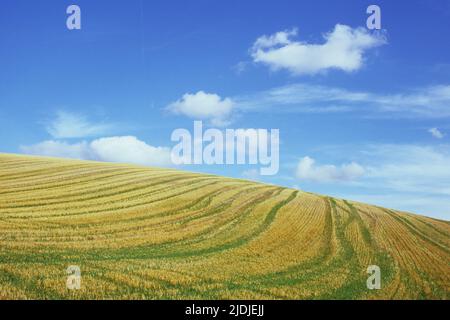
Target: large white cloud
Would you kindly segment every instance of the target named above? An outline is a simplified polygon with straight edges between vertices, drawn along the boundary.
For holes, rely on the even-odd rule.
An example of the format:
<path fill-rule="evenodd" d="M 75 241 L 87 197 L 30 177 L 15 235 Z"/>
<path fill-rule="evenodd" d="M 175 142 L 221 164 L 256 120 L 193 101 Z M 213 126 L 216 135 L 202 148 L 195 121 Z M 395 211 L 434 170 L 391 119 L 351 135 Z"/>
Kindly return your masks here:
<path fill-rule="evenodd" d="M 88 121 L 86 117 L 82 115 L 64 111 L 58 111 L 55 118 L 46 126 L 47 131 L 53 138 L 57 139 L 74 138 L 91 137 L 103 135 L 108 133 L 112 130 L 112 125 L 105 123 L 92 123 Z"/>
<path fill-rule="evenodd" d="M 187 93 L 182 96 L 183 97 L 167 106 L 168 110 L 176 114 L 181 114 L 197 120 L 209 120 L 213 125 L 222 126 L 229 123 L 231 114 L 235 105 L 233 101 L 229 98 L 221 98 L 218 94 L 206 93 L 203 91 L 199 91 L 194 94 Z"/>
<path fill-rule="evenodd" d="M 162 147 L 156 147 L 149 145 L 133 136 L 122 136 L 120 137 L 110 137 L 97 139 L 91 142 L 67 143 L 68 142 L 50 140 L 29 146 L 21 146 L 21 151 L 27 154 L 89 160 L 93 160 L 111 162 L 130 163 L 143 165 L 164 166 L 171 166 L 170 152 L 170 148 Z"/>
<path fill-rule="evenodd" d="M 301 158 L 297 166 L 296 173 L 296 178 L 302 180 L 317 182 L 321 183 L 340 182 L 346 182 L 355 180 L 359 178 L 364 175 L 365 169 L 360 165 L 354 162 L 348 164 L 344 164 L 339 167 L 332 165 L 317 165 L 314 159 L 307 156 L 302 158 Z"/>
<path fill-rule="evenodd" d="M 128 163 L 135 163 L 145 165 L 167 165 L 171 163 L 170 156 L 170 148 L 162 147 L 156 147 L 149 145 L 133 136 L 123 136 L 121 137 L 110 137 L 97 139 L 90 143 L 90 147 L 98 159 L 103 161 L 107 161 Z"/>
<path fill-rule="evenodd" d="M 385 44 L 387 39 L 380 33 L 370 33 L 366 28 L 352 28 L 346 25 L 336 24 L 334 30 L 324 35 L 325 42 L 321 44 L 310 44 L 306 42 L 296 41 L 291 39 L 298 34 L 296 29 L 278 32 L 269 36 L 264 35 L 258 38 L 255 42 L 251 50 L 251 55 L 254 61 L 258 63 L 262 63 L 268 66 L 273 70 L 277 70 L 284 69 L 296 75 L 307 74 L 314 74 L 331 69 L 338 69 L 347 72 L 351 72 L 360 69 L 364 61 L 364 53 L 369 49 Z"/>

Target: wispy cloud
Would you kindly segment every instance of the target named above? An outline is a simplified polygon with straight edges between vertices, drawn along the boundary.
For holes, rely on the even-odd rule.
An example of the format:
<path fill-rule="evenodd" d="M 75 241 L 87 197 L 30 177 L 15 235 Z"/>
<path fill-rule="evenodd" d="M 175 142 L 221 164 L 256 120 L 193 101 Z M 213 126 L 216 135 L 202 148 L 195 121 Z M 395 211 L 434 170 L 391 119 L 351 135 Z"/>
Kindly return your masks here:
<path fill-rule="evenodd" d="M 364 92 L 354 92 L 343 89 L 316 85 L 312 85 L 300 83 L 296 83 L 281 87 L 274 88 L 269 90 L 241 96 L 234 98 L 237 105 L 237 109 L 244 112 L 277 112 L 275 113 L 292 112 L 308 113 L 345 112 L 355 109 L 357 103 L 369 100 L 369 94 Z"/>
<path fill-rule="evenodd" d="M 21 151 L 26 154 L 44 156 L 77 159 L 93 160 L 93 156 L 91 152 L 89 144 L 85 141 L 74 143 L 70 143 L 63 141 L 48 140 L 33 145 L 25 146 L 20 146 Z"/>
<path fill-rule="evenodd" d="M 418 115 L 432 118 L 439 117 L 446 117 L 450 116 L 450 85 L 438 85 L 436 86 L 431 86 L 419 89 L 415 89 L 409 92 L 393 94 L 389 95 L 371 94 L 368 103 L 372 102 L 373 105 L 379 107 L 380 111 L 390 112 L 399 114 L 404 113 L 407 115 Z"/>
<path fill-rule="evenodd" d="M 329 113 L 358 111 L 375 116 L 406 117 L 416 117 L 433 118 L 450 117 L 450 85 L 439 85 L 413 89 L 399 93 L 378 93 L 366 91 L 357 91 L 334 87 L 297 83 L 247 95 L 243 95 L 232 99 L 236 102 L 236 109 L 245 112 L 268 112 Z"/>
<path fill-rule="evenodd" d="M 46 130 L 53 138 L 58 139 L 92 137 L 104 135 L 110 133 L 113 128 L 113 124 L 103 123 L 94 123 L 89 121 L 84 115 L 63 111 L 58 111 L 55 118 L 51 122 L 46 125 Z"/>
<path fill-rule="evenodd" d="M 445 135 L 437 128 L 432 128 L 428 130 L 429 132 L 434 138 L 439 139 L 443 139 Z"/>
<path fill-rule="evenodd" d="M 367 169 L 366 182 L 367 186 L 374 187 L 381 187 L 386 190 L 391 190 L 401 192 L 411 192 L 421 194 L 430 194 L 450 196 L 450 146 L 446 145 L 434 146 L 408 145 L 401 145 L 393 144 L 391 145 L 376 145 L 367 147 L 360 153 L 365 159 L 365 165 Z"/>
<path fill-rule="evenodd" d="M 249 64 L 250 63 L 245 61 L 241 61 L 232 67 L 234 68 L 232 68 L 237 75 L 240 75 L 245 72 Z"/>
<path fill-rule="evenodd" d="M 260 173 L 258 169 L 250 169 L 242 172 L 242 177 L 246 179 L 257 181 L 261 179 L 261 177 Z"/>
<path fill-rule="evenodd" d="M 368 49 L 380 46 L 386 43 L 386 37 L 381 33 L 370 33 L 366 28 L 352 28 L 345 25 L 337 24 L 332 31 L 324 35 L 324 43 L 318 44 L 312 44 L 302 41 L 294 41 L 292 38 L 298 35 L 297 29 L 281 31 L 269 36 L 265 35 L 258 38 L 253 45 L 250 51 L 254 62 L 264 64 L 274 71 L 285 69 L 295 75 L 310 74 L 315 74 L 332 69 L 341 70 L 347 72 L 355 71 L 361 68 L 364 62 L 364 55 Z"/>

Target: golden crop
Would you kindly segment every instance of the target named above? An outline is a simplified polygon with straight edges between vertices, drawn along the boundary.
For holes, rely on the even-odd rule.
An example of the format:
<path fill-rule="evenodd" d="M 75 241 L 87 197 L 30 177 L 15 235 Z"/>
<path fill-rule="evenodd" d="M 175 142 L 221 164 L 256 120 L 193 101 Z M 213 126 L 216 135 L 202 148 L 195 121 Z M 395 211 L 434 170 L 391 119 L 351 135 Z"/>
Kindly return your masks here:
<path fill-rule="evenodd" d="M 0 299 L 329 299 L 448 299 L 450 290 L 450 223 L 421 216 L 249 181 L 163 169 L 125 165 L 10 155 L 0 155 Z M 377 265 L 381 268 L 382 286 L 381 290 L 368 290 L 366 285 L 368 265 Z M 81 289 L 68 290 L 66 268 L 71 265 L 79 266 L 81 271 Z"/>

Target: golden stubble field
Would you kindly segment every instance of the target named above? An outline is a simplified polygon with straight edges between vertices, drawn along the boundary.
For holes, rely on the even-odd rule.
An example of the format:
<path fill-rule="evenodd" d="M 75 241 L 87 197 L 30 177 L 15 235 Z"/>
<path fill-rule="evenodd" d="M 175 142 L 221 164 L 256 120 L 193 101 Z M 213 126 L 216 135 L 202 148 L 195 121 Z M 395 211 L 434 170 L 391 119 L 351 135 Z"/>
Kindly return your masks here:
<path fill-rule="evenodd" d="M 270 185 L 209 175 L 136 166 L 0 154 L 0 299 L 448 299 L 450 291 L 450 222 Z M 368 265 L 378 265 L 381 271 L 381 290 L 368 290 L 366 285 Z M 81 273 L 81 286 L 79 290 L 69 290 L 66 285 L 67 267 L 72 265 L 79 266 Z"/>

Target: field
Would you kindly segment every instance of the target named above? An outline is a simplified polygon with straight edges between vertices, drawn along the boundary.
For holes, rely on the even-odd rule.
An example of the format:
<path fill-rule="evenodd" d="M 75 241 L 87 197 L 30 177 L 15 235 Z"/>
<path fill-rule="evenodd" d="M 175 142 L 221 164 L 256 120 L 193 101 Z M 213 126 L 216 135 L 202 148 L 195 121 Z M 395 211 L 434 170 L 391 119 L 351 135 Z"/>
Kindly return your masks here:
<path fill-rule="evenodd" d="M 450 223 L 421 216 L 271 185 L 209 175 L 137 166 L 0 154 L 0 299 L 448 299 L 450 291 Z M 366 285 L 368 265 L 378 265 L 381 270 L 381 290 L 368 290 Z M 81 287 L 78 291 L 66 288 L 67 268 L 71 265 L 79 266 L 81 273 Z"/>

